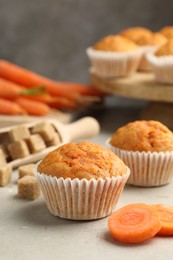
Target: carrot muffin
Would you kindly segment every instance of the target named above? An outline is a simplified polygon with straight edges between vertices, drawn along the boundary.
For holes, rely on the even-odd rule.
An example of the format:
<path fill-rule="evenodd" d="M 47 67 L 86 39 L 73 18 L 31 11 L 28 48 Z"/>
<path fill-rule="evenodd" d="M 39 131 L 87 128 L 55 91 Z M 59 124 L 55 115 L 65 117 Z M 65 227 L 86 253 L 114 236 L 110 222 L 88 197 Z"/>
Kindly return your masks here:
<path fill-rule="evenodd" d="M 149 29 L 142 27 L 131 27 L 133 28 L 128 28 L 120 32 L 120 36 L 121 35 L 131 40 L 137 44 L 137 45 L 141 46 L 148 45 L 148 44 L 151 40 L 152 36 L 152 31 L 149 30 Z"/>
<path fill-rule="evenodd" d="M 84 141 L 79 143 L 70 142 L 49 153 L 39 164 L 35 173 L 41 185 L 42 191 L 49 209 L 52 214 L 63 218 L 72 219 L 96 219 L 104 217 L 110 214 L 116 203 L 130 174 L 128 167 L 124 164 L 122 160 L 115 155 L 112 151 L 100 145 L 90 142 Z"/>
<path fill-rule="evenodd" d="M 135 72 L 138 66 L 141 54 L 137 45 L 132 41 L 122 36 L 118 35 L 109 35 L 99 41 L 91 47 L 87 49 L 87 54 L 90 60 L 95 73 L 100 76 L 103 77 L 116 77 L 127 76 Z"/>
<path fill-rule="evenodd" d="M 162 46 L 162 47 L 157 50 L 157 52 L 155 52 L 155 56 L 159 57 L 164 56 L 173 56 L 173 38 L 169 40 Z"/>
<path fill-rule="evenodd" d="M 109 147 L 128 165 L 132 172 L 128 181 L 129 185 L 130 184 L 141 186 L 157 186 L 166 184 L 170 182 L 172 178 L 173 170 L 173 133 L 165 126 L 161 123 L 157 121 L 148 121 L 142 120 L 138 121 L 132 122 L 118 129 L 113 135 L 108 142 Z"/>
<path fill-rule="evenodd" d="M 165 36 L 158 32 L 156 32 L 152 34 L 151 42 L 149 44 L 156 47 L 157 50 L 159 48 L 167 42 L 167 38 Z"/>
<path fill-rule="evenodd" d="M 160 33 L 164 35 L 167 39 L 169 39 L 173 38 L 173 26 L 167 26 L 163 27 L 160 31 Z"/>
<path fill-rule="evenodd" d="M 152 67 L 152 69 L 155 75 L 155 78 L 157 82 L 161 82 L 171 84 L 173 83 L 173 72 L 172 74 L 173 66 L 173 39 L 169 39 L 166 43 L 159 48 L 156 52 L 152 54 L 148 54 L 147 57 L 148 61 Z"/>
<path fill-rule="evenodd" d="M 135 42 L 138 46 L 139 45 L 143 54 L 141 58 L 141 60 L 139 64 L 138 70 L 143 71 L 150 71 L 152 70 L 150 64 L 149 64 L 147 59 L 146 56 L 148 53 L 152 53 L 155 51 L 167 41 L 166 37 L 160 33 L 154 33 L 148 29 L 143 27 L 133 27 L 135 28 L 130 28 L 123 31 L 120 34 Z"/>
<path fill-rule="evenodd" d="M 135 51 L 137 49 L 137 45 L 132 41 L 126 38 L 119 35 L 110 35 L 97 42 L 93 47 L 93 49 L 102 51 L 123 52 Z"/>

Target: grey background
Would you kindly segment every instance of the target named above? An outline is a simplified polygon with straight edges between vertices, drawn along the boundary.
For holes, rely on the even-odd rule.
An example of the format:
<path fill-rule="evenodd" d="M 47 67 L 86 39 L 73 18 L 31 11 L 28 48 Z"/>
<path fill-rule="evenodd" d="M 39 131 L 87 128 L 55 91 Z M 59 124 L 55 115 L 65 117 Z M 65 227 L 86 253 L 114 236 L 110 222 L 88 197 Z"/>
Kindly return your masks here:
<path fill-rule="evenodd" d="M 96 0 L 92 1 L 84 0 L 29 0 L 0 0 L 0 57 L 6 59 L 54 79 L 81 82 L 89 82 L 88 71 L 89 63 L 85 52 L 86 48 L 107 34 L 114 34 L 127 27 L 139 25 L 148 27 L 153 30 L 158 30 L 163 26 L 173 23 L 172 9 L 173 11 L 173 0 L 147 0 L 143 1 L 139 0 Z M 122 99 L 126 103 L 129 99 Z"/>

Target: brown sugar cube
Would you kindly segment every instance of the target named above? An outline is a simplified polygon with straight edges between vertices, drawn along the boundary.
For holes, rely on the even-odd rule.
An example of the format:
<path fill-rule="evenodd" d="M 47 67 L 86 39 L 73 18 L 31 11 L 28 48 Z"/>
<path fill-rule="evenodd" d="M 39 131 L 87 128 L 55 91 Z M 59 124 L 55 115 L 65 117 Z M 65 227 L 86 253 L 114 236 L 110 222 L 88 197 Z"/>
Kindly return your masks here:
<path fill-rule="evenodd" d="M 9 132 L 9 136 L 12 142 L 20 141 L 20 140 L 28 138 L 30 136 L 30 132 L 28 128 L 25 126 L 18 126 L 14 128 L 12 128 Z"/>
<path fill-rule="evenodd" d="M 53 134 L 55 133 L 55 129 L 54 128 L 50 123 L 46 122 L 43 122 L 39 123 L 33 127 L 31 131 L 33 135 L 34 134 L 36 134 L 37 133 L 41 135 L 45 142 L 51 141 L 53 138 Z"/>
<path fill-rule="evenodd" d="M 21 178 L 25 176 L 29 176 L 27 175 L 31 176 L 34 176 L 33 167 L 34 169 L 35 164 L 26 164 L 28 165 L 23 165 L 18 168 L 19 176 L 19 178 Z"/>
<path fill-rule="evenodd" d="M 6 159 L 9 157 L 9 154 L 6 147 L 5 146 L 5 145 L 0 144 L 0 150 L 2 150 L 4 155 Z"/>
<path fill-rule="evenodd" d="M 26 176 L 18 180 L 18 197 L 21 198 L 30 200 L 34 200 L 38 198 L 39 197 L 41 193 L 39 185 L 35 176 Z"/>
<path fill-rule="evenodd" d="M 4 152 L 0 147 L 0 164 L 2 164 L 2 165 L 7 163 L 6 160 Z"/>
<path fill-rule="evenodd" d="M 52 137 L 54 138 L 50 141 L 46 143 L 48 145 L 46 146 L 51 146 L 60 144 L 61 142 L 59 134 L 55 132 Z"/>
<path fill-rule="evenodd" d="M 7 159 L 10 157 L 9 153 L 7 149 L 8 144 L 11 143 L 11 140 L 10 140 L 8 132 L 4 132 L 6 133 L 1 133 L 0 136 L 0 147 L 4 152 L 6 160 Z"/>
<path fill-rule="evenodd" d="M 5 186 L 10 182 L 12 174 L 12 167 L 10 165 L 6 164 L 7 165 L 0 165 L 0 186 Z"/>
<path fill-rule="evenodd" d="M 31 153 L 35 153 L 43 150 L 46 148 L 46 145 L 42 137 L 38 134 L 34 134 L 32 135 L 27 139 L 27 143 L 29 148 L 31 152 Z"/>
<path fill-rule="evenodd" d="M 12 143 L 9 144 L 8 147 L 9 152 L 12 158 L 12 159 L 16 159 L 25 157 L 29 155 L 30 153 L 27 145 L 25 141 L 23 140 L 22 140 Z"/>

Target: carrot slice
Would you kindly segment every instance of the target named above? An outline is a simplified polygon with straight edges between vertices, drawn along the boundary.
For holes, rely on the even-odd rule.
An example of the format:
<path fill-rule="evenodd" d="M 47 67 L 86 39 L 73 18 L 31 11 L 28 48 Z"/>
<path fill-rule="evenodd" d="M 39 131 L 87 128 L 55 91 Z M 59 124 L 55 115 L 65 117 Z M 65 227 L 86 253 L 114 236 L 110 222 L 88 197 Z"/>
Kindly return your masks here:
<path fill-rule="evenodd" d="M 161 223 L 161 228 L 157 234 L 157 235 L 164 236 L 173 236 L 173 207 L 161 204 L 155 204 L 154 207 L 157 211 L 159 215 Z"/>
<path fill-rule="evenodd" d="M 40 116 L 48 114 L 50 111 L 50 107 L 45 104 L 34 100 L 30 100 L 26 98 L 20 97 L 16 99 L 15 98 L 15 102 L 27 112 L 28 114 L 33 115 Z"/>
<path fill-rule="evenodd" d="M 26 114 L 25 110 L 19 105 L 14 102 L 10 101 L 0 98 L 0 114 L 9 115 L 13 115 Z"/>
<path fill-rule="evenodd" d="M 118 241 L 123 243 L 132 244 L 140 243 L 154 236 L 158 233 L 161 228 L 161 224 L 158 213 L 157 212 L 154 208 L 146 204 L 130 204 L 128 205 L 123 207 L 111 214 L 108 220 L 108 227 L 113 238 Z"/>

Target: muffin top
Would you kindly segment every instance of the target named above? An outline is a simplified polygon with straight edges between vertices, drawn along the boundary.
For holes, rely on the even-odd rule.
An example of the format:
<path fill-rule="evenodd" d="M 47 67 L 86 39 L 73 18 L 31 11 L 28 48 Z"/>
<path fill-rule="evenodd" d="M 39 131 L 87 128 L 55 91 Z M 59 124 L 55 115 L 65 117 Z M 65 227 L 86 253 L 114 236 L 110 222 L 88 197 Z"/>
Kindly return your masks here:
<path fill-rule="evenodd" d="M 153 33 L 151 38 L 151 42 L 148 44 L 155 46 L 160 46 L 164 45 L 167 41 L 167 38 L 162 34 L 158 32 L 154 33 Z"/>
<path fill-rule="evenodd" d="M 122 36 L 118 35 L 109 35 L 102 39 L 93 46 L 93 49 L 103 51 L 123 52 L 133 51 L 138 49 L 138 46 L 132 41 Z"/>
<path fill-rule="evenodd" d="M 142 46 L 145 45 L 149 45 L 151 41 L 152 37 L 152 33 L 149 29 L 142 27 L 131 27 L 133 28 L 129 28 L 124 30 L 120 32 L 120 35 L 124 36 L 125 37 L 126 37 L 134 42 L 138 45 Z"/>
<path fill-rule="evenodd" d="M 142 121 L 137 121 L 129 123 L 126 125 L 120 128 L 115 132 L 110 140 L 110 144 L 121 149 L 131 151 L 140 151 L 140 152 L 144 151 L 148 152 L 149 151 L 154 152 L 154 151 L 158 152 L 163 151 L 173 151 L 173 133 L 165 126 L 161 123 L 157 121 L 150 121 L 140 120 Z"/>
<path fill-rule="evenodd" d="M 75 179 L 74 178 L 84 179 L 83 178 L 89 179 L 94 178 L 96 179 L 101 178 L 105 179 L 107 177 L 111 177 L 125 174 L 127 170 L 126 166 L 121 159 L 108 149 L 98 144 L 93 143 L 86 141 L 84 141 L 79 143 L 71 142 L 64 145 L 49 153 L 42 161 L 38 166 L 38 170 L 40 173 L 44 173 L 48 175 L 59 177 Z"/>
<path fill-rule="evenodd" d="M 173 26 L 167 26 L 163 27 L 160 31 L 160 33 L 161 33 L 168 39 L 169 39 L 173 38 Z"/>
<path fill-rule="evenodd" d="M 166 43 L 159 48 L 155 53 L 156 56 L 169 56 L 173 55 L 173 39 L 169 39 Z"/>

